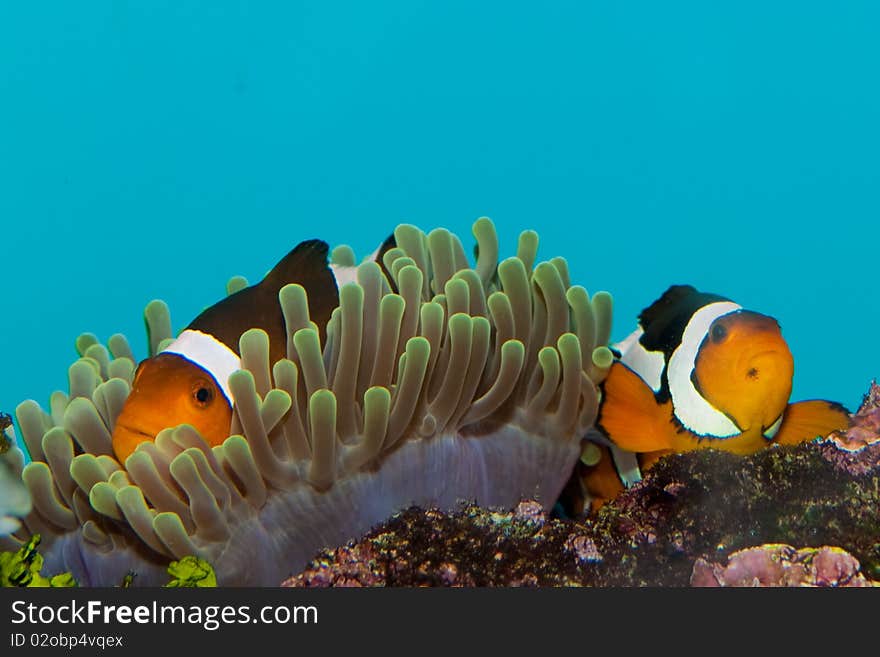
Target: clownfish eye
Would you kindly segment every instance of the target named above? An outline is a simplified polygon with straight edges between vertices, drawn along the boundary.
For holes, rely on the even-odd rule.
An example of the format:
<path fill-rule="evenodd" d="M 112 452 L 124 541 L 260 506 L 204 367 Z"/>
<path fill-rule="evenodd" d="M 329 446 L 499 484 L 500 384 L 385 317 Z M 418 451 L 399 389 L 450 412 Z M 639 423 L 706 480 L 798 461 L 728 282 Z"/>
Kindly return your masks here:
<path fill-rule="evenodd" d="M 715 324 L 712 328 L 711 333 L 711 337 L 714 343 L 718 343 L 724 340 L 727 336 L 727 329 L 721 324 Z"/>
<path fill-rule="evenodd" d="M 193 386 L 192 397 L 196 405 L 202 408 L 207 407 L 213 400 L 215 396 L 213 386 L 206 381 L 200 381 Z"/>

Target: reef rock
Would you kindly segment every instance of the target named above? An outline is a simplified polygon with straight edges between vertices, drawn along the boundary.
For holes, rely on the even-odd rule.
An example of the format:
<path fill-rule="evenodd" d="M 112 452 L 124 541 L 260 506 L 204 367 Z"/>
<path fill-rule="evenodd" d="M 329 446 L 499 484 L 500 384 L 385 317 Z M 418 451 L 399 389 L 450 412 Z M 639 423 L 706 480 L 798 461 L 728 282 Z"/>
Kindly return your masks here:
<path fill-rule="evenodd" d="M 287 580 L 283 585 L 303 587 L 348 586 L 528 586 L 577 585 L 581 579 L 576 546 L 564 546 L 571 524 L 548 518 L 539 503 L 524 500 L 513 512 L 505 513 L 466 504 L 458 512 L 448 514 L 435 509 L 425 511 L 414 507 L 396 515 L 361 540 L 340 548 L 325 551 L 300 574 Z M 564 552 L 569 555 L 565 564 L 557 556 Z"/>
<path fill-rule="evenodd" d="M 379 525 L 359 541 L 322 553 L 302 572 L 284 583 L 291 586 L 375 585 L 410 586 L 593 586 L 784 585 L 867 585 L 880 578 L 880 402 L 880 386 L 873 384 L 849 430 L 821 440 L 790 447 L 774 446 L 746 458 L 709 449 L 664 457 L 650 470 L 644 480 L 603 507 L 597 514 L 583 520 L 548 517 L 534 502 L 525 502 L 513 511 L 489 510 L 466 504 L 453 514 L 412 508 Z"/>

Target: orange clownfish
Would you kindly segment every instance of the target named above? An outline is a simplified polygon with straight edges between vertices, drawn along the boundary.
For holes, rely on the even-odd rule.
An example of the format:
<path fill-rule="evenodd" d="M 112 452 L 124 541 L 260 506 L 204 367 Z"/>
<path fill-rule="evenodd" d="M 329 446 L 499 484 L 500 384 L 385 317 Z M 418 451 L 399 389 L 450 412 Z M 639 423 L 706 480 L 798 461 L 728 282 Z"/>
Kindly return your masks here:
<path fill-rule="evenodd" d="M 640 477 L 639 467 L 648 467 L 665 453 L 714 448 L 738 454 L 750 454 L 771 444 L 795 444 L 849 426 L 849 412 L 838 403 L 816 400 L 788 403 L 792 388 L 793 359 L 776 319 L 748 310 L 722 296 L 699 292 L 690 285 L 674 285 L 639 315 L 639 328 L 615 347 L 616 358 L 603 385 L 597 427 L 610 444 L 601 453 L 594 447 L 588 449 L 590 466 L 581 473 L 581 482 L 592 499 L 606 499 Z"/>
<path fill-rule="evenodd" d="M 204 311 L 187 326 L 174 341 L 153 357 L 141 362 L 134 377 L 131 392 L 121 411 L 112 435 L 112 446 L 118 460 L 123 464 L 140 443 L 153 440 L 162 429 L 186 423 L 194 426 L 210 445 L 219 445 L 228 437 L 232 418 L 232 396 L 227 383 L 229 375 L 240 368 L 239 338 L 248 329 L 261 328 L 269 335 L 270 365 L 286 356 L 287 341 L 286 330 L 278 295 L 281 288 L 288 283 L 299 283 L 306 291 L 311 319 L 318 327 L 322 341 L 331 312 L 338 304 L 338 286 L 356 279 L 355 268 L 328 264 L 328 245 L 319 239 L 301 243 L 283 258 L 259 283 L 234 293 Z M 373 256 L 382 268 L 380 255 L 394 244 L 390 237 Z"/>

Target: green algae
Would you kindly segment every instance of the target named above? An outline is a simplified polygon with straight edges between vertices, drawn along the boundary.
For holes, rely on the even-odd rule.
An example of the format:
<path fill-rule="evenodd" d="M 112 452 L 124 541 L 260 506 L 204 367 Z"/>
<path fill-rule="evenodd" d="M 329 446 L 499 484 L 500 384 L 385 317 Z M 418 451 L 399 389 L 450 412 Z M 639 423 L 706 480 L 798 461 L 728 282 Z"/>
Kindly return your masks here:
<path fill-rule="evenodd" d="M 28 588 L 47 587 L 60 588 L 77 586 L 77 582 L 70 573 L 64 573 L 48 576 L 42 574 L 43 564 L 43 558 L 37 550 L 41 539 L 39 534 L 34 534 L 27 543 L 18 550 L 13 552 L 0 552 L 0 586 Z"/>
<path fill-rule="evenodd" d="M 168 567 L 168 573 L 172 578 L 166 586 L 170 588 L 217 588 L 216 574 L 210 563 L 203 559 L 193 556 L 187 556 L 177 561 L 173 561 Z"/>

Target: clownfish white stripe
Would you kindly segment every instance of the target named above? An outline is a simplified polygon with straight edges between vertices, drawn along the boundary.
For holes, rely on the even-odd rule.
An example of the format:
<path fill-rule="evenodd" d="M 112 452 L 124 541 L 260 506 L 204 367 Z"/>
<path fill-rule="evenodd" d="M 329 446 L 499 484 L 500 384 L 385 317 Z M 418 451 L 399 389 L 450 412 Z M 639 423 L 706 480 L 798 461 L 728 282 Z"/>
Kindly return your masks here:
<path fill-rule="evenodd" d="M 665 365 L 664 354 L 660 351 L 649 351 L 638 341 L 644 333 L 643 329 L 639 328 L 631 334 L 624 340 L 614 347 L 622 354 L 619 360 L 640 376 L 651 389 L 656 393 L 660 391 L 662 384 L 662 375 Z"/>
<path fill-rule="evenodd" d="M 329 267 L 336 281 L 337 289 L 348 283 L 357 282 L 357 273 L 358 267 L 333 264 L 330 264 Z"/>
<path fill-rule="evenodd" d="M 191 329 L 186 329 L 172 342 L 161 353 L 174 353 L 180 355 L 202 368 L 213 377 L 223 393 L 231 407 L 233 403 L 232 396 L 228 383 L 229 376 L 237 370 L 241 369 L 240 357 L 225 344 L 209 334 Z"/>
<path fill-rule="evenodd" d="M 709 403 L 695 388 L 691 379 L 697 354 L 711 324 L 718 318 L 741 309 L 741 306 L 732 302 L 714 302 L 701 308 L 693 314 L 683 333 L 681 343 L 670 359 L 667 373 L 670 392 L 676 417 L 686 428 L 699 435 L 708 435 L 720 438 L 735 436 L 741 433 L 741 429 L 726 415 Z"/>
<path fill-rule="evenodd" d="M 330 263 L 329 267 L 336 281 L 338 289 L 348 283 L 357 282 L 357 276 L 358 266 L 353 266 L 341 265 Z M 368 256 L 364 260 L 364 262 L 374 261 L 378 262 L 378 258 L 383 245 L 380 245 Z"/>
<path fill-rule="evenodd" d="M 767 439 L 772 440 L 778 432 L 782 423 L 783 415 L 780 415 L 778 419 L 769 427 L 763 432 L 763 436 Z"/>

